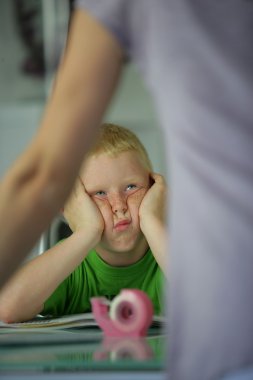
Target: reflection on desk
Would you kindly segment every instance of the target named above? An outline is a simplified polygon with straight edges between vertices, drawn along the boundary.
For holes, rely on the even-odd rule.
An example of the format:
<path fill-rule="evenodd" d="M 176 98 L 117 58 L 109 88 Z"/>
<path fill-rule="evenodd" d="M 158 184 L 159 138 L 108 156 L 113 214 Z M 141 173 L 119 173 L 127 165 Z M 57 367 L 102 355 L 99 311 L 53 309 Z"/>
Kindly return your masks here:
<path fill-rule="evenodd" d="M 88 328 L 69 331 L 59 330 L 51 332 L 45 331 L 16 331 L 0 334 L 0 376 L 9 372 L 13 372 L 18 371 L 19 374 L 33 372 L 64 372 L 94 370 L 98 371 L 107 370 L 113 371 L 117 370 L 122 371 L 162 371 L 164 367 L 164 354 L 166 341 L 165 336 L 160 329 L 152 329 L 146 338 L 127 339 L 129 338 L 115 338 L 105 339 L 98 328 Z"/>

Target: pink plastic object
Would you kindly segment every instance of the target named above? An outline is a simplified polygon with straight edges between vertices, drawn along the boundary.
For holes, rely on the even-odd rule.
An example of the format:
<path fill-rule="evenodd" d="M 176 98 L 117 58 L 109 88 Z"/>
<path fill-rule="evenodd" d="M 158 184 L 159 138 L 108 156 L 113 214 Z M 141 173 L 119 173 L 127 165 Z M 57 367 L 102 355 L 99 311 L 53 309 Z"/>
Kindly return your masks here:
<path fill-rule="evenodd" d="M 151 301 L 144 291 L 136 289 L 123 289 L 118 296 L 116 296 L 110 305 L 110 311 L 108 305 L 108 300 L 104 297 L 95 297 L 91 298 L 92 310 L 95 318 L 98 324 L 104 332 L 105 335 L 109 337 L 135 337 L 146 336 L 148 329 L 152 322 L 153 314 L 153 306 Z"/>

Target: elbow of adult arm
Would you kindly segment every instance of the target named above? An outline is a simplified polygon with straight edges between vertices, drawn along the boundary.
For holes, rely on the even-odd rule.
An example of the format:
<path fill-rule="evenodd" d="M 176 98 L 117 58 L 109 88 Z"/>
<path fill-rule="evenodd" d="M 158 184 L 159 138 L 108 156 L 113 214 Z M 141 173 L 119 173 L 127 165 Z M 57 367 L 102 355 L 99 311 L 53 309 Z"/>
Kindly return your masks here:
<path fill-rule="evenodd" d="M 70 192 L 73 185 L 75 179 L 78 173 L 73 168 L 73 172 L 66 170 L 66 166 L 61 162 L 54 162 L 46 169 L 41 171 L 38 175 L 38 186 L 36 190 L 35 196 L 37 196 L 38 204 L 51 210 L 57 209 L 62 206 Z"/>
<path fill-rule="evenodd" d="M 24 159 L 22 165 L 18 164 L 15 171 L 12 172 L 12 179 L 9 188 L 9 195 L 13 194 L 17 201 L 19 200 L 20 205 L 26 205 L 26 209 L 28 210 L 28 204 L 34 211 L 36 205 L 36 213 L 42 212 L 43 216 L 47 214 L 51 217 L 58 211 L 67 197 L 70 191 L 78 171 L 78 168 L 68 167 L 68 163 L 66 158 L 56 157 L 48 157 L 49 155 L 46 149 L 42 149 L 39 147 L 33 156 L 32 154 L 28 163 L 24 156 Z M 16 197 L 17 193 L 20 197 Z"/>

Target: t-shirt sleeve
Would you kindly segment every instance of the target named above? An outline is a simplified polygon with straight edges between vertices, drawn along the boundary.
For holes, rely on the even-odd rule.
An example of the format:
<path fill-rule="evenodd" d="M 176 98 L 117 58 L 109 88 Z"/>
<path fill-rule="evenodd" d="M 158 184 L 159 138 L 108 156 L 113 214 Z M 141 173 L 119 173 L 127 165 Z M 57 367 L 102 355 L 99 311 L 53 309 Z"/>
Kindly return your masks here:
<path fill-rule="evenodd" d="M 127 1 L 121 0 L 75 0 L 75 9 L 81 9 L 86 10 L 89 14 L 99 22 L 107 29 L 111 32 L 118 41 L 122 48 L 128 57 L 130 48 L 128 31 L 127 24 Z"/>

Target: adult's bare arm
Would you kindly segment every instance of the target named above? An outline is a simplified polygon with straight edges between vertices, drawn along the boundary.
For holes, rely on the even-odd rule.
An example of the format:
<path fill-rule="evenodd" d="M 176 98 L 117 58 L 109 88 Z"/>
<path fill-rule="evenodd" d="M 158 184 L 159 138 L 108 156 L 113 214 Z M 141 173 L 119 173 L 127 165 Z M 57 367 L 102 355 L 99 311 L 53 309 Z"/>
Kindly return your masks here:
<path fill-rule="evenodd" d="M 97 127 L 110 100 L 119 76 L 123 55 L 121 48 L 115 38 L 85 12 L 80 10 L 75 12 L 72 21 L 66 50 L 58 71 L 52 93 L 45 110 L 38 132 L 30 145 L 8 172 L 0 185 L 0 288 L 36 242 L 40 235 L 60 208 L 69 194 L 80 167 L 84 155 L 95 137 Z"/>

